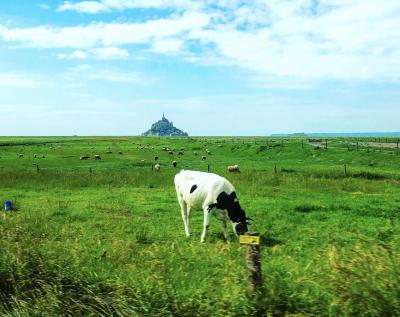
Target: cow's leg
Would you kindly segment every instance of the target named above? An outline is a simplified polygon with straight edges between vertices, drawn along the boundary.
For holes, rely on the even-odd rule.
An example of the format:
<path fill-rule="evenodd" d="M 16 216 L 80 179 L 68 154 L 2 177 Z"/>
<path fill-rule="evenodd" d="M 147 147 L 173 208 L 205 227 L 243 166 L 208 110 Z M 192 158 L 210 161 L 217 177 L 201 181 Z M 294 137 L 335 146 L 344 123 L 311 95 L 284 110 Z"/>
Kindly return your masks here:
<path fill-rule="evenodd" d="M 190 211 L 187 205 L 184 200 L 180 197 L 178 197 L 178 199 L 181 209 L 181 213 L 184 225 L 185 233 L 188 238 L 190 236 L 189 221 L 189 213 Z"/>
<path fill-rule="evenodd" d="M 221 222 L 223 229 L 224 236 L 225 240 L 228 240 L 228 233 L 227 224 L 228 218 L 226 210 L 214 209 L 212 212 L 217 219 Z"/>
<path fill-rule="evenodd" d="M 190 230 L 189 223 L 191 208 L 188 206 L 186 206 L 186 211 L 185 215 L 186 215 L 184 222 L 185 226 L 185 232 L 187 237 L 191 236 L 190 235 Z"/>
<path fill-rule="evenodd" d="M 225 219 L 223 220 L 221 220 L 224 232 L 224 236 L 225 240 L 228 240 L 228 235 L 227 224 L 227 220 Z"/>
<path fill-rule="evenodd" d="M 233 231 L 236 237 L 240 237 L 239 236 L 236 230 L 236 225 L 239 223 L 233 222 L 232 221 L 232 225 Z"/>
<path fill-rule="evenodd" d="M 208 209 L 208 205 L 207 207 L 203 208 L 204 213 L 203 230 L 201 237 L 201 242 L 205 242 L 206 233 L 208 228 L 209 228 L 210 217 L 210 213 Z"/>

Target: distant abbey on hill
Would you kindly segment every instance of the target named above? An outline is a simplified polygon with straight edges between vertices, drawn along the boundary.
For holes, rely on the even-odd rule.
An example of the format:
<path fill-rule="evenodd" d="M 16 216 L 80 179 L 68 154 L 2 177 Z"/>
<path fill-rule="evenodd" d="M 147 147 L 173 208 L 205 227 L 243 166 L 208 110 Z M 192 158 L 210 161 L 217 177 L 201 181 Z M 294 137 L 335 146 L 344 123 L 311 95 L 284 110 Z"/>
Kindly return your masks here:
<path fill-rule="evenodd" d="M 144 136 L 188 136 L 188 134 L 182 131 L 175 127 L 174 126 L 172 122 L 165 118 L 164 114 L 163 113 L 162 119 L 152 124 L 151 128 L 147 131 L 142 134 Z"/>

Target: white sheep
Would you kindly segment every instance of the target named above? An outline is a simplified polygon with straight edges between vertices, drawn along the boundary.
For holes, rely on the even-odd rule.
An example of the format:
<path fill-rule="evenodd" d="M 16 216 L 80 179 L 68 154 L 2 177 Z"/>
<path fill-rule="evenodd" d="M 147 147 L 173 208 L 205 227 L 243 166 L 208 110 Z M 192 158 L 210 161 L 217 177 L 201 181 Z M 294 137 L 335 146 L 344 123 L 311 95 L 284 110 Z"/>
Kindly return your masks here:
<path fill-rule="evenodd" d="M 240 173 L 240 169 L 239 165 L 235 164 L 236 165 L 229 166 L 227 167 L 228 171 L 228 172 L 233 173 Z"/>

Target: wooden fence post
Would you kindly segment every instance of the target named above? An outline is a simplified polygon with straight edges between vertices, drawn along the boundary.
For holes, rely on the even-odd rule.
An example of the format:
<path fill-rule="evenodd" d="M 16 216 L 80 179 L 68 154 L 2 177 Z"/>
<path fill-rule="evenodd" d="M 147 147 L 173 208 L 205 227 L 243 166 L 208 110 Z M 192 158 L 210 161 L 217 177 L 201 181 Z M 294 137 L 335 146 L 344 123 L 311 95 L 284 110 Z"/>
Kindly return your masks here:
<path fill-rule="evenodd" d="M 210 165 L 208 163 L 207 167 L 207 171 L 210 172 Z"/>
<path fill-rule="evenodd" d="M 356 143 L 356 151 L 358 151 L 359 147 L 358 140 Z"/>
<path fill-rule="evenodd" d="M 328 142 L 326 138 L 325 143 L 325 149 L 328 149 Z"/>
<path fill-rule="evenodd" d="M 274 165 L 274 172 L 277 176 L 278 173 L 277 172 L 277 167 L 278 166 Z"/>
<path fill-rule="evenodd" d="M 36 164 L 36 170 L 38 174 L 40 172 L 40 168 L 38 164 Z"/>
<path fill-rule="evenodd" d="M 254 293 L 262 289 L 262 276 L 260 254 L 260 237 L 258 232 L 248 232 L 240 236 L 240 243 L 247 246 L 246 255 L 246 261 L 248 273 L 248 277 L 249 287 L 250 291 Z"/>
<path fill-rule="evenodd" d="M 89 171 L 91 175 L 92 173 L 92 168 L 90 166 Z"/>
<path fill-rule="evenodd" d="M 344 175 L 347 176 L 347 167 L 345 163 L 344 166 Z"/>

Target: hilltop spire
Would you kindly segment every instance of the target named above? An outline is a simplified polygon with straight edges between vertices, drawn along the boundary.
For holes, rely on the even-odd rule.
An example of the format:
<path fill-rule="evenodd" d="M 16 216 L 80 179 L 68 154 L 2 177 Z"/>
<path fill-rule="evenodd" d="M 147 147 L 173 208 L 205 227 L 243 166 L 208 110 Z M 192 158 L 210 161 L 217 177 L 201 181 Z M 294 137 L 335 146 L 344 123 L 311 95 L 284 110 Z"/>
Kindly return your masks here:
<path fill-rule="evenodd" d="M 163 111 L 162 118 L 162 119 L 152 124 L 151 129 L 142 134 L 142 135 L 147 136 L 187 136 L 188 134 L 180 130 L 175 127 L 174 126 L 172 122 L 165 118 L 165 114 Z"/>

